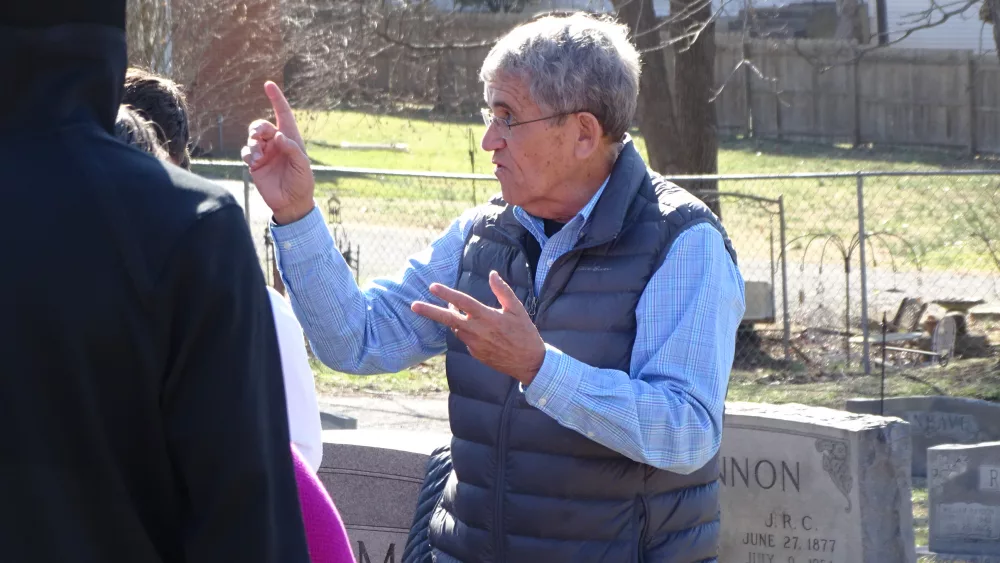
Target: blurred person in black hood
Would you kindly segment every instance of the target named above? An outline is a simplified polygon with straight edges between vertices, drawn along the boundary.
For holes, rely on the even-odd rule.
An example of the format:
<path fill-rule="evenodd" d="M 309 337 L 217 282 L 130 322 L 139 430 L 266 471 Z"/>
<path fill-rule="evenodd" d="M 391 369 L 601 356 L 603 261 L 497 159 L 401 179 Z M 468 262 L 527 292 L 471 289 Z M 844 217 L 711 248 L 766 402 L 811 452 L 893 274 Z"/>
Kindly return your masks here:
<path fill-rule="evenodd" d="M 280 361 L 268 294 L 240 206 L 221 188 L 112 138 L 126 71 L 125 0 L 34 0 L 4 2 L 0 15 L 0 159 L 6 233 L 0 281 L 0 560 L 15 562 L 306 562 L 308 555 L 293 473 Z"/>

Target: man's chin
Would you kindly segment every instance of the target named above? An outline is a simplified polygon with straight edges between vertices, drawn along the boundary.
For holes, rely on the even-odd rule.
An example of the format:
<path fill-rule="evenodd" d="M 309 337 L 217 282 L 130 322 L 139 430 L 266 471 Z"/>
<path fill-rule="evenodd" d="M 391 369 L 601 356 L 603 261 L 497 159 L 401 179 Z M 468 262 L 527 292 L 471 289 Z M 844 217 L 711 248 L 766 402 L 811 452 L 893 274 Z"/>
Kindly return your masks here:
<path fill-rule="evenodd" d="M 518 205 L 517 201 L 516 190 L 502 181 L 500 182 L 501 190 L 501 194 L 504 200 L 507 204 L 514 205 Z"/>

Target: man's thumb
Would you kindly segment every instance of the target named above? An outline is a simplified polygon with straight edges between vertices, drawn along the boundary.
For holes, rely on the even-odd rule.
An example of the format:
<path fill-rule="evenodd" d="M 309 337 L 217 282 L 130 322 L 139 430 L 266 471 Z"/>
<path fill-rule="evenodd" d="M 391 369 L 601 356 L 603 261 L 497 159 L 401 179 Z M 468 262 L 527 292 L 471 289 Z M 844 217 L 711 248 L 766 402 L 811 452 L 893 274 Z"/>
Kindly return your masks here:
<path fill-rule="evenodd" d="M 290 137 L 279 131 L 275 135 L 274 140 L 275 144 L 279 147 L 281 151 L 287 155 L 295 157 L 305 157 L 305 152 L 304 147 L 302 147 Z"/>

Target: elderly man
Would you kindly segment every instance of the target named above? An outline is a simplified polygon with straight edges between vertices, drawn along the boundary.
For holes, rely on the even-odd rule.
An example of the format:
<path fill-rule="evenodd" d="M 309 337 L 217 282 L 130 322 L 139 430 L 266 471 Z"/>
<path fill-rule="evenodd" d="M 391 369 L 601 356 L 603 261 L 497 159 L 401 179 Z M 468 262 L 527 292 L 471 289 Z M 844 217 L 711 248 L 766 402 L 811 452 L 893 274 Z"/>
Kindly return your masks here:
<path fill-rule="evenodd" d="M 335 369 L 360 374 L 395 371 L 446 351 L 454 471 L 431 521 L 430 539 L 437 561 L 541 562 L 638 561 L 683 563 L 716 559 L 719 518 L 716 458 L 721 441 L 723 408 L 737 327 L 744 311 L 743 285 L 732 246 L 718 221 L 699 200 L 649 171 L 626 133 L 638 103 L 639 57 L 622 25 L 578 13 L 567 17 L 544 17 L 516 28 L 494 46 L 481 70 L 487 104 L 482 149 L 491 151 L 503 197 L 461 215 L 428 249 L 412 257 L 399 275 L 358 288 L 314 205 L 312 175 L 289 107 L 275 84 L 266 85 L 279 123 L 254 122 L 244 155 L 262 195 L 274 212 L 273 234 L 280 252 L 280 266 L 294 306 L 320 358 Z"/>

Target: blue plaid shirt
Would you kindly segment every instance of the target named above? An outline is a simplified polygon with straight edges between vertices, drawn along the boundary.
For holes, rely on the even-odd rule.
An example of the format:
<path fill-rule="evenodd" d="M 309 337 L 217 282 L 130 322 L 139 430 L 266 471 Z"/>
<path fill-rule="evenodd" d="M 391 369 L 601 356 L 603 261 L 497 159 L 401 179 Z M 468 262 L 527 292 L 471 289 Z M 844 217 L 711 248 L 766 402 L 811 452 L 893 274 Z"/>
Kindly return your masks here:
<path fill-rule="evenodd" d="M 678 473 L 691 473 L 714 457 L 721 443 L 724 401 L 734 354 L 736 331 L 745 309 L 743 279 L 724 247 L 720 233 L 709 225 L 696 225 L 679 236 L 637 303 L 637 331 L 629 373 L 589 366 L 548 345 L 542 368 L 525 392 L 527 401 L 559 422 L 632 459 Z M 319 359 L 335 370 L 356 374 L 396 372 L 445 351 L 447 328 L 411 312 L 410 304 L 417 300 L 443 304 L 427 290 L 434 281 L 450 286 L 457 277 L 465 241 L 475 214 L 473 209 L 461 216 L 427 249 L 410 257 L 400 273 L 358 287 L 347 264 L 338 252 L 318 208 L 297 223 L 271 227 L 279 257 L 279 267 L 295 311 Z M 536 237 L 542 249 L 534 283 L 538 292 L 553 262 L 573 247 L 604 189 L 603 185 L 588 204 L 552 238 L 546 237 L 543 221 L 516 207 L 514 216 Z"/>

